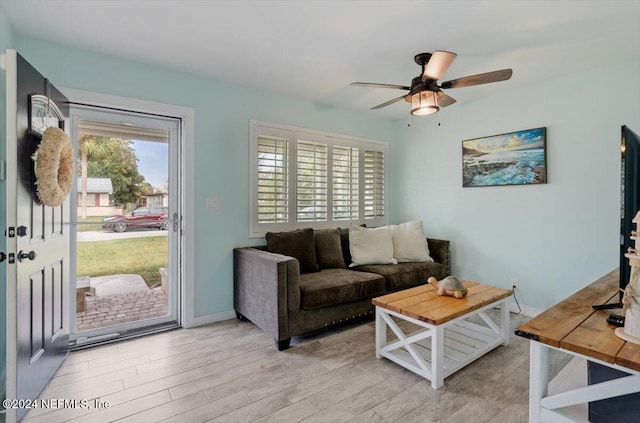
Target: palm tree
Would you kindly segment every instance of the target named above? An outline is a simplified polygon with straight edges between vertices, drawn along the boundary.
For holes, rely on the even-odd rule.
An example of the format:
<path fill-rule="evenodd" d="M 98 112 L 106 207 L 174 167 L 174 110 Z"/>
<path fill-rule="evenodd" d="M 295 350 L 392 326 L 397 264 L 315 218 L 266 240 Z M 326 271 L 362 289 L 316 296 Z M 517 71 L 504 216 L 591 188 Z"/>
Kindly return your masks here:
<path fill-rule="evenodd" d="M 86 220 L 87 187 L 87 166 L 89 159 L 98 160 L 108 154 L 109 150 L 109 144 L 112 140 L 111 138 L 101 137 L 83 134 L 79 138 L 79 148 L 81 155 L 81 205 L 82 203 L 81 219 Z"/>

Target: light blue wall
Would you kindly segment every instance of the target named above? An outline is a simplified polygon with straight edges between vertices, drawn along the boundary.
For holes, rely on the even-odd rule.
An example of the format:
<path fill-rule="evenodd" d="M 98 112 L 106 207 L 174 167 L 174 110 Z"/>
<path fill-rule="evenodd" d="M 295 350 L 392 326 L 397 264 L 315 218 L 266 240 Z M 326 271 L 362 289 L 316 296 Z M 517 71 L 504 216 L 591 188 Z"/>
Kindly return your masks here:
<path fill-rule="evenodd" d="M 465 102 L 462 90 L 457 104 L 432 117 L 414 118 L 411 128 L 403 121 L 391 121 L 293 98 L 128 61 L 15 35 L 14 44 L 23 56 L 60 86 L 192 107 L 196 110 L 195 182 L 196 254 L 196 316 L 232 310 L 232 248 L 261 242 L 248 238 L 248 156 L 249 118 L 389 141 L 391 165 L 391 223 L 422 218 L 428 235 L 452 240 L 453 274 L 509 288 L 511 279 L 519 279 L 526 306 L 541 309 L 547 308 L 617 266 L 620 126 L 625 124 L 640 132 L 640 62 L 617 63 L 506 93 L 497 93 L 481 100 Z M 461 140 L 524 129 L 546 125 L 548 140 L 548 185 L 461 189 Z M 219 197 L 220 212 L 205 212 L 205 198 Z M 616 90 L 593 81 L 616 81 Z"/>
<path fill-rule="evenodd" d="M 16 34 L 15 42 L 18 52 L 59 86 L 191 107 L 195 109 L 195 191 L 195 219 L 196 235 L 195 280 L 196 316 L 233 310 L 232 251 L 234 247 L 260 243 L 260 239 L 248 239 L 249 157 L 249 120 L 254 119 L 338 133 L 390 142 L 389 155 L 395 154 L 393 144 L 397 130 L 394 122 L 378 118 L 370 114 L 357 113 L 307 101 L 290 98 L 256 89 L 239 86 L 143 64 L 125 61 L 83 50 L 53 44 L 40 40 L 22 37 Z M 205 212 L 206 197 L 219 197 L 220 212 Z"/>
<path fill-rule="evenodd" d="M 6 352 L 6 328 L 5 324 L 6 306 L 6 288 L 5 283 L 6 279 L 5 268 L 5 262 L 0 264 L 0 316 L 3 316 L 0 320 L 0 399 L 5 399 L 5 390 L 6 370 L 5 366 Z M 0 160 L 4 160 L 6 156 L 5 145 L 6 141 L 5 124 L 6 116 L 5 109 L 6 91 L 5 76 L 3 71 L 0 71 Z M 13 35 L 11 26 L 5 13 L 3 1 L 0 0 L 0 53 L 13 46 Z M 5 194 L 6 182 L 0 180 L 0 238 L 2 241 L 0 244 L 0 251 L 6 251 L 4 234 L 5 232 L 5 221 L 6 217 Z"/>
<path fill-rule="evenodd" d="M 452 240 L 453 275 L 510 288 L 512 278 L 518 279 L 527 306 L 544 310 L 618 266 L 620 143 L 621 126 L 625 124 L 640 133 L 640 61 L 611 64 L 591 71 L 567 76 L 503 94 L 495 94 L 474 102 L 464 102 L 464 89 L 448 91 L 459 102 L 434 116 L 415 120 L 413 126 L 399 125 L 401 148 L 396 148 L 391 167 L 394 172 L 392 221 L 422 218 L 428 235 Z M 461 165 L 461 140 L 544 126 L 547 128 L 548 185 L 469 188 L 462 188 Z"/>

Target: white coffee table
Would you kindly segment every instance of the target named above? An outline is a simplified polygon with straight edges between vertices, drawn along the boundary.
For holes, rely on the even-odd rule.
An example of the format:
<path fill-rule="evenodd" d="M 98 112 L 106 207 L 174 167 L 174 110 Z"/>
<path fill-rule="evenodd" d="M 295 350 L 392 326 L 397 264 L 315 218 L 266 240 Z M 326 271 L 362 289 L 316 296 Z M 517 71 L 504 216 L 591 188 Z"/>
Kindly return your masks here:
<path fill-rule="evenodd" d="M 512 295 L 512 291 L 468 281 L 462 281 L 468 290 L 467 296 L 462 299 L 446 296 L 439 296 L 432 285 L 423 285 L 372 299 L 372 303 L 376 306 L 376 358 L 384 357 L 430 380 L 432 388 L 437 389 L 443 386 L 444 379 L 488 352 L 500 345 L 509 345 L 509 314 L 506 303 L 507 299 Z M 500 319 L 496 322 L 487 315 L 486 311 L 493 308 L 500 308 Z M 410 322 L 411 331 L 407 333 L 399 327 L 398 320 Z M 387 341 L 387 327 L 396 335 L 393 340 Z"/>

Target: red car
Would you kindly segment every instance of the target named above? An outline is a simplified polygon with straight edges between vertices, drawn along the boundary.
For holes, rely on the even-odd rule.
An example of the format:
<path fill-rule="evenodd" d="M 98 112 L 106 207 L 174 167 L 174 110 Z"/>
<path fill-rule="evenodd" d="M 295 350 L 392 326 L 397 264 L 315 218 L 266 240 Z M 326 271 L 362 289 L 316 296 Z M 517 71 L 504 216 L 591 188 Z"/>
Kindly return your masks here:
<path fill-rule="evenodd" d="M 152 206 L 147 207 L 140 207 L 135 209 L 127 214 L 114 216 L 102 219 L 102 229 L 111 229 L 115 232 L 124 232 L 129 229 L 138 228 L 155 228 L 163 230 L 168 230 L 168 207 Z"/>

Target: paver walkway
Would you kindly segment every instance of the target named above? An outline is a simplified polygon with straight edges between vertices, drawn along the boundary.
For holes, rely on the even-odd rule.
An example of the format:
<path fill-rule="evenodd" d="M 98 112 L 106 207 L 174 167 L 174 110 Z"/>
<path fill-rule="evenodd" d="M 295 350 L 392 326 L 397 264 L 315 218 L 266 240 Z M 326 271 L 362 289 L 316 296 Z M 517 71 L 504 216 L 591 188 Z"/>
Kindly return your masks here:
<path fill-rule="evenodd" d="M 77 331 L 81 331 L 91 329 L 167 315 L 167 295 L 159 286 L 146 291 L 140 292 L 132 292 L 113 295 L 99 296 L 86 296 L 86 308 L 84 312 L 80 312 L 76 314 L 76 321 Z"/>

